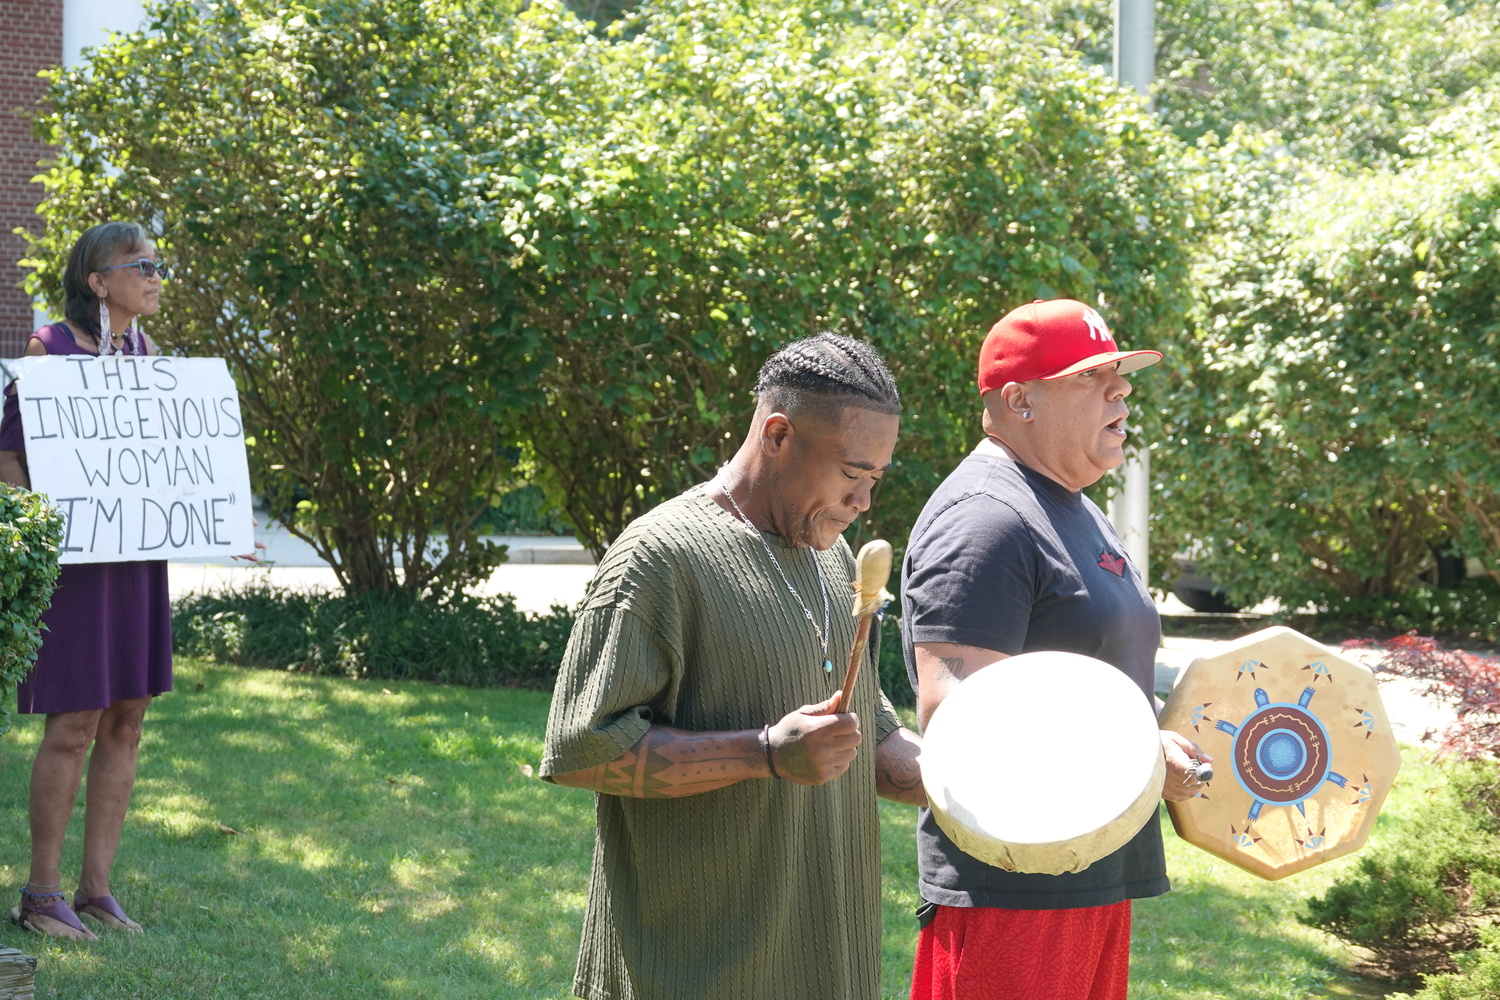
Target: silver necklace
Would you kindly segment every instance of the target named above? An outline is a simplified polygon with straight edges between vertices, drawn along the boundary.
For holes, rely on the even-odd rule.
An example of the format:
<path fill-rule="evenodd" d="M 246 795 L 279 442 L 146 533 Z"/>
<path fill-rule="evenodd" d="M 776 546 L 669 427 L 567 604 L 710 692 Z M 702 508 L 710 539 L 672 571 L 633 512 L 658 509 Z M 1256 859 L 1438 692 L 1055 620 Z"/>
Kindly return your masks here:
<path fill-rule="evenodd" d="M 816 552 L 811 552 L 823 599 L 823 628 L 819 629 L 813 614 L 785 572 L 766 539 L 739 507 L 727 485 L 722 479 L 717 479 L 718 484 L 735 512 L 753 536 L 759 540 L 784 583 L 815 632 L 822 647 L 823 657 L 823 668 L 826 674 L 831 676 L 833 666 L 828 654 L 828 646 L 830 631 L 830 606 L 828 590 Z"/>

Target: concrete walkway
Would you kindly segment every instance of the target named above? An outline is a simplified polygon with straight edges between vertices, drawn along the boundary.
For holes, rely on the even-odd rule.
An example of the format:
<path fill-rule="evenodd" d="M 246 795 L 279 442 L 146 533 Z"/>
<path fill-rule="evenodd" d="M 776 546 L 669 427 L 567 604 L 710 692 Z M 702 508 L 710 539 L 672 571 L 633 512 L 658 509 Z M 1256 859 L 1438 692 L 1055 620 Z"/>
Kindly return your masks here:
<path fill-rule="evenodd" d="M 580 602 L 595 570 L 590 554 L 573 538 L 528 536 L 493 536 L 495 542 L 508 545 L 510 560 L 498 568 L 485 583 L 472 591 L 479 596 L 511 594 L 520 610 L 541 614 L 555 605 L 572 606 Z M 335 574 L 308 545 L 262 515 L 256 537 L 266 544 L 262 567 L 222 558 L 168 564 L 172 598 L 267 580 L 278 588 L 337 590 Z M 1382 696 L 1392 727 L 1401 743 L 1416 745 L 1427 731 L 1441 731 L 1456 718 L 1452 706 L 1422 696 L 1416 683 L 1389 675 L 1378 675 Z M 1212 654 L 1228 641 L 1166 635 L 1157 656 L 1157 690 L 1166 692 L 1195 658 Z M 1194 614 L 1170 594 L 1158 605 L 1162 615 L 1179 620 Z M 1379 663 L 1379 654 L 1368 650 L 1352 650 L 1342 654 L 1373 668 Z M 1266 626 L 1248 615 L 1242 634 L 1248 634 Z"/>
<path fill-rule="evenodd" d="M 594 571 L 593 556 L 574 538 L 550 536 L 483 536 L 488 540 L 507 546 L 509 559 L 482 585 L 473 589 L 475 595 L 488 597 L 503 593 L 513 594 L 520 610 L 539 613 L 548 611 L 553 604 L 573 605 L 579 602 Z M 267 547 L 261 553 L 262 566 L 220 557 L 169 563 L 169 586 L 174 600 L 188 593 L 243 586 L 261 579 L 289 589 L 338 590 L 337 576 L 310 545 L 291 534 L 261 511 L 255 537 Z"/>

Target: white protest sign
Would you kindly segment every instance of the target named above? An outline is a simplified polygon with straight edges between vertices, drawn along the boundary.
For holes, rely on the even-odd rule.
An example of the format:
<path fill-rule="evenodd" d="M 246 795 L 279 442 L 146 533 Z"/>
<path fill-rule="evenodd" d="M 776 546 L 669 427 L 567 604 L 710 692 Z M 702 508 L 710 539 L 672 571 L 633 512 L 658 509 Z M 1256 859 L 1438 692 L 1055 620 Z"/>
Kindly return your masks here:
<path fill-rule="evenodd" d="M 237 555 L 253 552 L 252 503 L 237 389 L 222 358 L 59 355 L 6 362 L 15 374 L 32 489 L 47 495 L 66 517 L 62 564 Z"/>

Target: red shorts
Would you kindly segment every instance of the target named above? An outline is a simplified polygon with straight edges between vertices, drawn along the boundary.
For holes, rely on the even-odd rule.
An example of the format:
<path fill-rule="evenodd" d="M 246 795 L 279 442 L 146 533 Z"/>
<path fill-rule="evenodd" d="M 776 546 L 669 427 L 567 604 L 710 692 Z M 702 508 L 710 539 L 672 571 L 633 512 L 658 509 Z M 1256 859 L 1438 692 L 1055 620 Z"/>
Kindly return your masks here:
<path fill-rule="evenodd" d="M 1129 900 L 1108 906 L 1076 909 L 1031 911 L 990 908 L 938 907 L 932 921 L 920 931 L 910 1000 L 1126 1000 L 1128 987 L 1131 905 Z"/>

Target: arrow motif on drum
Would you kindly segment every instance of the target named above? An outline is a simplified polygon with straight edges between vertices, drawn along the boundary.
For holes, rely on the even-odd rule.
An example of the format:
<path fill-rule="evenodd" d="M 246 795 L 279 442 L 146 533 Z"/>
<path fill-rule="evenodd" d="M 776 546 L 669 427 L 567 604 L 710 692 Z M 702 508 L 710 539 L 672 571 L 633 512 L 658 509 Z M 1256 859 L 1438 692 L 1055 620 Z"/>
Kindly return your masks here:
<path fill-rule="evenodd" d="M 1326 781 L 1341 787 L 1347 787 L 1347 779 L 1331 770 L 1328 735 L 1321 722 L 1307 707 L 1315 695 L 1313 687 L 1306 687 L 1296 704 L 1271 702 L 1264 688 L 1256 688 L 1254 694 L 1256 706 L 1237 726 L 1225 720 L 1217 721 L 1215 728 L 1233 737 L 1232 752 L 1233 771 L 1238 782 L 1253 797 L 1248 819 L 1254 822 L 1266 805 L 1293 806 L 1305 817 L 1304 802 Z"/>
<path fill-rule="evenodd" d="M 1324 829 L 1315 833 L 1309 828 L 1305 838 L 1294 838 L 1298 845 L 1306 850 L 1317 850 L 1323 847 L 1326 839 L 1326 826 Z"/>
<path fill-rule="evenodd" d="M 1331 671 L 1327 665 L 1321 661 L 1317 661 L 1304 666 L 1302 670 L 1309 670 L 1313 671 L 1313 681 L 1316 682 L 1319 677 L 1326 677 L 1330 682 L 1333 680 Z"/>

